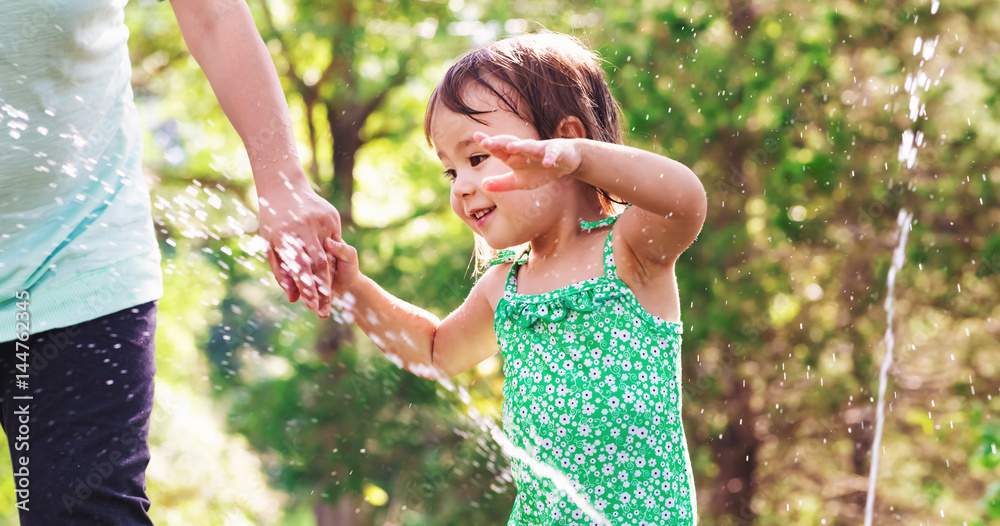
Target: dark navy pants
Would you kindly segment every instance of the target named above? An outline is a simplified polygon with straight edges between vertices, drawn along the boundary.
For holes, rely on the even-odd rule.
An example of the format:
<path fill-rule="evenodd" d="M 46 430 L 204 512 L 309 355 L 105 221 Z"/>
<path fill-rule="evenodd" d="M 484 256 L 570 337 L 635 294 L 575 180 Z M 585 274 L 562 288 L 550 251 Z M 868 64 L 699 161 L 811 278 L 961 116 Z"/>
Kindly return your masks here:
<path fill-rule="evenodd" d="M 150 503 L 145 492 L 145 469 L 149 461 L 147 438 L 153 400 L 155 301 L 69 327 L 30 335 L 26 350 L 14 342 L 0 342 L 0 418 L 9 443 L 21 526 L 120 525 L 151 525 L 147 513 Z M 16 376 L 23 373 L 27 362 L 27 379 Z"/>

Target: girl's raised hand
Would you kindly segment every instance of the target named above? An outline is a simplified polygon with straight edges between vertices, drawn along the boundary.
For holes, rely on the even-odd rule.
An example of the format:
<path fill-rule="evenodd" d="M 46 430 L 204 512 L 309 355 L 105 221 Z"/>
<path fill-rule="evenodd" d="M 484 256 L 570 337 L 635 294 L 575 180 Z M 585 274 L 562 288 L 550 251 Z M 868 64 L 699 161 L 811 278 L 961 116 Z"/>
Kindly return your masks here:
<path fill-rule="evenodd" d="M 483 179 L 483 189 L 492 192 L 533 189 L 544 185 L 576 171 L 581 164 L 581 155 L 573 139 L 557 139 L 541 140 L 523 139 L 510 135 L 489 136 L 478 131 L 474 137 L 491 155 L 499 159 L 510 168 L 511 172 Z"/>

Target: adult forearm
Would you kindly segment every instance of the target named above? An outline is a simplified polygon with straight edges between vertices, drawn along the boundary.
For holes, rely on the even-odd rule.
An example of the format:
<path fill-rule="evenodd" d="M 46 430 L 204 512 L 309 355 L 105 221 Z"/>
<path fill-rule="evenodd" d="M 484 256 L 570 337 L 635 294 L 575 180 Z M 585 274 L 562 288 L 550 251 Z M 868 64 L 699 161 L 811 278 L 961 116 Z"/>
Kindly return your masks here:
<path fill-rule="evenodd" d="M 227 2 L 208 0 L 172 0 L 179 24 L 190 51 L 206 75 L 226 115 L 242 139 L 248 153 L 259 193 L 267 193 L 275 187 L 307 183 L 297 153 L 287 104 L 272 60 L 257 30 L 248 7 L 242 2 Z"/>

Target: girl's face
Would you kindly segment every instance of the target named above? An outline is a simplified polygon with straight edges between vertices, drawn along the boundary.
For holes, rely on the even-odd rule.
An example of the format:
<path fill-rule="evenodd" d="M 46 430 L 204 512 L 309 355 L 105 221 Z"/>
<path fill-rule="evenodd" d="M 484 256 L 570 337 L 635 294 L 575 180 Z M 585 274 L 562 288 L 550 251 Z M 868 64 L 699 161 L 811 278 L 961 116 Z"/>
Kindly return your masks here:
<path fill-rule="evenodd" d="M 482 180 L 487 177 L 511 172 L 503 162 L 491 156 L 473 137 L 475 131 L 491 135 L 513 135 L 522 139 L 539 139 L 539 135 L 531 124 L 523 120 L 507 108 L 498 97 L 484 87 L 477 84 L 466 87 L 464 95 L 470 106 L 487 111 L 475 116 L 486 124 L 477 122 L 468 116 L 453 112 L 440 103 L 433 109 L 431 129 L 432 141 L 451 181 L 451 204 L 453 211 L 495 250 L 519 245 L 537 238 L 551 228 L 558 217 L 559 201 L 565 186 L 565 181 L 557 181 L 535 189 L 492 193 L 482 190 Z"/>

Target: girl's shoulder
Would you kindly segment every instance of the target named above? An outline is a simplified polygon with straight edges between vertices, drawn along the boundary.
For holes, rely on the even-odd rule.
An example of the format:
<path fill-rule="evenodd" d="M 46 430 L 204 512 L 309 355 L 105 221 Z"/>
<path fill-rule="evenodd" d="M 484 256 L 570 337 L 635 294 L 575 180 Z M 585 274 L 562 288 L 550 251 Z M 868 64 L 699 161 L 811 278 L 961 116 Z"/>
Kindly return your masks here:
<path fill-rule="evenodd" d="M 499 261 L 492 264 L 479 278 L 474 286 L 473 290 L 485 297 L 494 311 L 503 296 L 507 281 L 513 261 L 504 262 Z"/>

